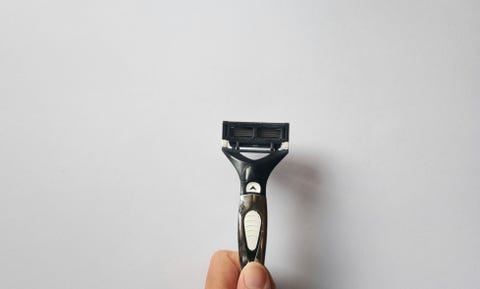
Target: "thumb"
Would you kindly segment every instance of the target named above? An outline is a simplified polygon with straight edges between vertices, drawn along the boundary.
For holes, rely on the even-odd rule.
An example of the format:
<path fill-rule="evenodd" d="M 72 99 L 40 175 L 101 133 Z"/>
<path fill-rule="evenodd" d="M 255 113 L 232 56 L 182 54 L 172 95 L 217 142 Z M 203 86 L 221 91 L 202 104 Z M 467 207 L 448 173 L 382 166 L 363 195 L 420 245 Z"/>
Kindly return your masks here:
<path fill-rule="evenodd" d="M 237 289 L 273 289 L 274 286 L 269 273 L 266 268 L 262 265 L 258 263 L 254 262 L 250 262 L 245 266 L 241 272 L 238 280 Z"/>

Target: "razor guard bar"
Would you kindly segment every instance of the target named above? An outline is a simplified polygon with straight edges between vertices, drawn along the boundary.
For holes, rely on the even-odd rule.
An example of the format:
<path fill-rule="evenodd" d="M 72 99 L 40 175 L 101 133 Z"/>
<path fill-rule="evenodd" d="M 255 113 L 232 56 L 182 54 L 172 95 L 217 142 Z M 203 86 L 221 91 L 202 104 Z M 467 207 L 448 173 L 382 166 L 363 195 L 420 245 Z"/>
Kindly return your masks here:
<path fill-rule="evenodd" d="M 223 121 L 223 144 L 222 150 L 235 168 L 239 176 L 240 182 L 240 204 L 238 213 L 238 240 L 240 264 L 242 269 L 249 262 L 255 261 L 264 264 L 267 232 L 267 215 L 266 186 L 269 175 L 275 167 L 288 153 L 289 123 L 232 122 Z M 242 152 L 267 154 L 262 159 L 252 159 L 247 157 Z"/>

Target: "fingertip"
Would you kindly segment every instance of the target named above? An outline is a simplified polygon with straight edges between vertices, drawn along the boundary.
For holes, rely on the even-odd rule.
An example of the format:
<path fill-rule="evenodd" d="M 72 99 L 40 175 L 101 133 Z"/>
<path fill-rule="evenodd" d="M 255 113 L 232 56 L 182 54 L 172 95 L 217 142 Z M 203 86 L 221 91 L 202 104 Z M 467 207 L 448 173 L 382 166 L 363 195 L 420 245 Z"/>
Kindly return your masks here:
<path fill-rule="evenodd" d="M 240 289 L 272 289 L 272 284 L 268 270 L 264 266 L 259 263 L 255 262 L 249 262 L 243 269 L 240 274 L 239 282 L 238 287 Z"/>

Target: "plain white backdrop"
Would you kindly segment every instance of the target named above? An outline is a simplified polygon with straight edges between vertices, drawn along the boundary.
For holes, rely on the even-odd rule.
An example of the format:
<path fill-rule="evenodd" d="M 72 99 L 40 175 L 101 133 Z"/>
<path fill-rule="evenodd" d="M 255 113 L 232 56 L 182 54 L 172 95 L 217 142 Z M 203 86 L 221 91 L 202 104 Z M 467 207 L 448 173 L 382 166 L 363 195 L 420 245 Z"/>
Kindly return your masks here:
<path fill-rule="evenodd" d="M 0 287 L 7 289 L 57 289 L 202 288 L 211 252 L 217 249 L 235 249 L 239 189 L 237 174 L 220 150 L 221 120 L 291 122 L 291 152 L 272 174 L 268 185 L 269 223 L 266 262 L 280 289 L 478 289 L 480 282 L 480 3 L 476 1 L 209 1 L 92 1 L 1 1 L 0 6 Z"/>

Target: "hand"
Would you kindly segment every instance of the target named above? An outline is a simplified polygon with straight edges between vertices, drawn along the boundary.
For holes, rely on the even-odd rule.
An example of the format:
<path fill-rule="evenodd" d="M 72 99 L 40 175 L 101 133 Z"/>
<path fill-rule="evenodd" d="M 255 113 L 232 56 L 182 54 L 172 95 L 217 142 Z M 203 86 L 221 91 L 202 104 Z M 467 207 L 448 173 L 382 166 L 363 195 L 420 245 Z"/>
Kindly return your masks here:
<path fill-rule="evenodd" d="M 238 252 L 221 250 L 214 253 L 211 259 L 206 282 L 205 289 L 273 289 L 275 286 L 267 269 L 261 264 L 254 262 L 249 263 L 240 271 Z"/>

